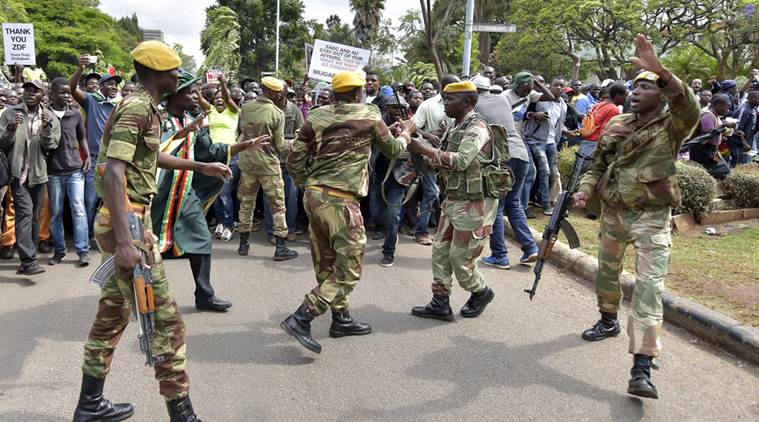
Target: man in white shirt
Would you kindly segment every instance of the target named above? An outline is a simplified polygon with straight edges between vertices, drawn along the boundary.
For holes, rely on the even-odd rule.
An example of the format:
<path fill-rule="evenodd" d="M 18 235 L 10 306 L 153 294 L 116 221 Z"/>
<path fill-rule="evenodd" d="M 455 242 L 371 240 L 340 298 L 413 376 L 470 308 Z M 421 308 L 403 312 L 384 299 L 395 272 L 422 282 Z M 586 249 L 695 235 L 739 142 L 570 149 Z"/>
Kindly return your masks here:
<path fill-rule="evenodd" d="M 435 145 L 439 145 L 441 136 L 444 130 L 453 120 L 445 115 L 443 99 L 440 93 L 422 102 L 416 112 L 414 118 L 418 133 Z M 423 190 L 423 196 L 419 208 L 419 217 L 414 232 L 415 241 L 421 245 L 432 245 L 432 240 L 428 231 L 428 226 L 432 209 L 440 193 L 435 174 L 427 173 L 421 179 L 421 186 Z M 448 74 L 443 77 L 441 83 L 441 92 L 448 84 L 458 82 L 459 78 L 455 75 Z"/>

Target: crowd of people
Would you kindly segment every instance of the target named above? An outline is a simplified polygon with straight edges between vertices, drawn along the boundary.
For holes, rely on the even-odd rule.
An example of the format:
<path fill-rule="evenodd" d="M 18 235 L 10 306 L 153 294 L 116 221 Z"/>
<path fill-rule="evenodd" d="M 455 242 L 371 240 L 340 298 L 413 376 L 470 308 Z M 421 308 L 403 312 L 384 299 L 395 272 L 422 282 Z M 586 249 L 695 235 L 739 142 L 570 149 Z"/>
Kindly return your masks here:
<path fill-rule="evenodd" d="M 505 215 L 521 248 L 520 265 L 536 261 L 539 251 L 527 221 L 538 212 L 551 216 L 559 186 L 558 151 L 571 145 L 593 159 L 575 197 L 575 206 L 586 208 L 591 219 L 600 213 L 585 202 L 600 191 L 606 207 L 601 239 L 607 262 L 596 283 L 602 319 L 582 336 L 591 342 L 618 334 L 620 251 L 629 243 L 646 244 L 654 259 L 638 269 L 640 293 L 628 326 L 634 363 L 630 388 L 637 395 L 657 397 L 650 379 L 651 359 L 659 355 L 660 297 L 669 249 L 669 207 L 679 201 L 667 150 L 700 132 L 715 135 L 684 153 L 711 170 L 722 159 L 718 149 L 724 141 L 730 148 L 729 167 L 746 163 L 755 155 L 759 83 L 756 77 L 739 90 L 733 80 L 713 81 L 708 91 L 695 79 L 689 88 L 662 66 L 646 37 L 636 37 L 641 72 L 631 81 L 606 80 L 599 85 L 554 76 L 550 81 L 526 71 L 500 77 L 491 66 L 472 76 L 445 75 L 438 80 L 385 84 L 374 70 L 341 73 L 329 84 L 265 78 L 241 80 L 237 87 L 223 75 L 212 84 L 179 69 L 175 80 L 164 74 L 179 67 L 175 56 L 159 44 L 144 43 L 133 52 L 136 73 L 126 80 L 118 74 L 86 72 L 90 56 L 83 55 L 73 76 L 48 80 L 40 68 L 17 69 L 9 85 L 0 89 L 0 144 L 8 160 L 9 184 L 5 190 L 1 259 L 20 258 L 19 274 L 31 275 L 43 272 L 37 254 L 53 252 L 46 263 L 56 266 L 67 258 L 64 214 L 69 210 L 71 231 L 79 267 L 89 265 L 91 247 L 127 262 L 131 252 L 121 248 L 116 211 L 126 206 L 117 199 L 125 194 L 156 238 L 154 270 L 162 258 L 188 257 L 196 286 L 196 308 L 224 312 L 233 304 L 217 296 L 211 284 L 211 235 L 224 242 L 239 237 L 238 255 L 249 255 L 251 232 L 263 230 L 274 247 L 274 261 L 294 259 L 299 255 L 287 245 L 308 229 L 318 286 L 281 326 L 311 351 L 322 351 L 310 333 L 310 320 L 331 309 L 331 336 L 369 334 L 370 326 L 351 319 L 346 298 L 359 279 L 363 256 L 364 222 L 373 239 L 383 241 L 379 266 L 394 266 L 399 235 L 408 235 L 421 247 L 432 246 L 433 275 L 432 302 L 411 311 L 416 316 L 447 321 L 454 319 L 448 299 L 453 275 L 472 296 L 461 311 L 463 317 L 477 317 L 495 296 L 476 267 L 487 240 L 491 250 L 479 262 L 505 270 L 511 267 L 503 231 Z M 101 318 L 123 299 L 115 283 L 104 294 L 85 352 L 84 387 L 105 376 L 111 352 L 98 345 L 112 339 Z M 183 351 L 169 350 L 161 391 L 171 402 L 186 397 Z M 505 144 L 509 185 L 500 196 L 483 176 L 497 157 L 497 138 Z M 700 124 L 695 132 L 696 96 L 701 100 Z M 162 306 L 176 306 L 170 296 L 156 298 Z M 635 224 L 657 222 L 636 233 Z M 77 411 L 87 413 L 86 396 Z M 107 164 L 102 175 L 97 166 Z"/>

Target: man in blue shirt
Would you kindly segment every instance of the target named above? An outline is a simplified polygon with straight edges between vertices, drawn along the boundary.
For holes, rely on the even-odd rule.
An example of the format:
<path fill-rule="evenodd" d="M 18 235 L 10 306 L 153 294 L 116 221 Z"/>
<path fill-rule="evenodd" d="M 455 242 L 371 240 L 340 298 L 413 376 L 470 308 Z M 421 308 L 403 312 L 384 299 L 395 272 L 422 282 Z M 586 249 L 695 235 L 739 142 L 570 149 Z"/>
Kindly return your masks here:
<path fill-rule="evenodd" d="M 86 128 L 89 151 L 92 164 L 85 176 L 85 190 L 84 195 L 88 224 L 89 239 L 94 237 L 93 227 L 94 219 L 97 210 L 98 198 L 94 187 L 95 165 L 99 151 L 100 142 L 106 123 L 111 112 L 117 104 L 118 86 L 122 81 L 121 76 L 106 74 L 99 79 L 99 90 L 92 92 L 85 92 L 77 85 L 86 66 L 90 65 L 90 58 L 87 54 L 79 58 L 77 70 L 69 81 L 72 96 L 86 112 Z"/>
<path fill-rule="evenodd" d="M 593 107 L 597 103 L 597 99 L 600 92 L 600 88 L 596 85 L 592 84 L 589 89 L 585 96 L 578 99 L 576 105 L 576 110 L 579 115 L 581 121 L 585 116 Z"/>

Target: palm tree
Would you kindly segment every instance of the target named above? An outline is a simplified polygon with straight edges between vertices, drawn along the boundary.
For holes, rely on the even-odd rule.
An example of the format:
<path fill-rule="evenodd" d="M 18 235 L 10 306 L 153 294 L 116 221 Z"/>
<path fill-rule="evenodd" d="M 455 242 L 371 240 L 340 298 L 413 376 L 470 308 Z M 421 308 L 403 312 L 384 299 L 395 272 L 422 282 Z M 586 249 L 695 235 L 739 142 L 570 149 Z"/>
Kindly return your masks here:
<path fill-rule="evenodd" d="M 350 4 L 351 10 L 355 13 L 353 23 L 355 37 L 365 45 L 367 45 L 369 41 L 374 35 L 379 28 L 382 14 L 385 4 L 385 0 L 350 0 Z"/>

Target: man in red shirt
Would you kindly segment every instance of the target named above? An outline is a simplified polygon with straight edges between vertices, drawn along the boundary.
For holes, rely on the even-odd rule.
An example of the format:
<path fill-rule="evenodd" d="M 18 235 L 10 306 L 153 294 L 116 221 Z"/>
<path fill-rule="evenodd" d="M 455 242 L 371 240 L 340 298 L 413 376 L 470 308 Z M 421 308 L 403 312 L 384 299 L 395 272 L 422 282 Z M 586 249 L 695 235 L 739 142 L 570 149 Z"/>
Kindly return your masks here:
<path fill-rule="evenodd" d="M 580 145 L 580 152 L 591 158 L 595 150 L 599 138 L 608 121 L 613 117 L 620 114 L 619 106 L 623 106 L 627 98 L 628 93 L 624 84 L 616 83 L 609 88 L 610 100 L 598 103 L 593 107 L 589 113 L 592 113 L 595 120 L 596 128 L 589 136 L 584 137 Z"/>

